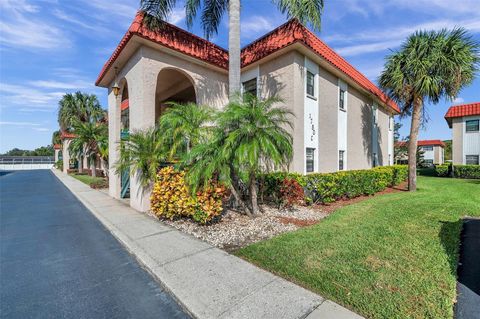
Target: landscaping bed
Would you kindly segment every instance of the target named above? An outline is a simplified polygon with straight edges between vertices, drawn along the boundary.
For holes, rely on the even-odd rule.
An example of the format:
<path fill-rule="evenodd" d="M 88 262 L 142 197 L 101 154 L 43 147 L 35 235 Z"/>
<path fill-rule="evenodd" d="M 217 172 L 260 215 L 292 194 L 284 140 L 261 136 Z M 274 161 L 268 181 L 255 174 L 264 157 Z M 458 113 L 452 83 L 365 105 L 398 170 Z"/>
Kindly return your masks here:
<path fill-rule="evenodd" d="M 453 305 L 456 299 L 456 269 L 458 261 L 459 239 L 462 216 L 480 216 L 480 182 L 473 180 L 449 179 L 419 176 L 418 181 L 418 192 L 398 192 L 375 197 L 341 208 L 317 224 L 297 231 L 283 234 L 238 250 L 237 255 L 339 303 L 369 318 L 453 318 Z"/>
<path fill-rule="evenodd" d="M 99 189 L 108 188 L 108 180 L 104 177 L 93 177 L 89 175 L 85 174 L 81 174 L 75 173 L 69 175 L 73 177 L 95 189 Z"/>

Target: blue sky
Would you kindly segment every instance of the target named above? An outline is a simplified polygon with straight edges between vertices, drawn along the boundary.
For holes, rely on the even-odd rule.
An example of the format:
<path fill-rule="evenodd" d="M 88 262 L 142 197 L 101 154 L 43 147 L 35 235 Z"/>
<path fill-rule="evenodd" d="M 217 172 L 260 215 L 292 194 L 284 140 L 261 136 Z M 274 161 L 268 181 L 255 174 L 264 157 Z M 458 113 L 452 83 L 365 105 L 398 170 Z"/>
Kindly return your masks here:
<path fill-rule="evenodd" d="M 49 144 L 52 132 L 57 129 L 56 113 L 59 99 L 67 92 L 81 91 L 97 94 L 103 106 L 107 107 L 106 90 L 93 86 L 97 75 L 127 29 L 136 12 L 139 0 L 71 0 L 67 1 L 53 0 L 0 0 L 0 153 L 15 147 L 30 149 Z M 469 30 L 476 40 L 480 42 L 480 1 L 476 0 L 354 0 L 325 0 L 322 28 L 318 35 L 374 82 L 382 69 L 384 58 L 391 50 L 395 50 L 407 36 L 417 29 L 436 29 L 463 26 Z M 287 20 L 269 0 L 242 0 L 242 44 L 247 44 Z M 443 101 L 438 104 L 426 106 L 430 119 L 420 138 L 447 139 L 452 135 L 443 117 L 451 102 Z M 461 92 L 454 103 L 480 101 L 480 78 Z M 169 21 L 181 27 L 185 27 L 182 0 L 171 16 Z M 223 47 L 227 48 L 227 19 L 223 20 L 219 34 L 211 40 Z M 409 119 L 404 119 L 401 134 L 408 135 Z M 201 36 L 202 32 L 197 23 L 191 31 Z"/>

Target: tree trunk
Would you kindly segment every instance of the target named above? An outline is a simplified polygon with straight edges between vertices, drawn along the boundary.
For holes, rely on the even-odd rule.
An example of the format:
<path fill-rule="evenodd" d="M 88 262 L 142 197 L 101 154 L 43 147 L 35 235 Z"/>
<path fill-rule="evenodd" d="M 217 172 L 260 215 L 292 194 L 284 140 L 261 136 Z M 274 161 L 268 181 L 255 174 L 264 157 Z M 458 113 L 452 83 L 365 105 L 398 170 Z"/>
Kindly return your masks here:
<path fill-rule="evenodd" d="M 78 160 L 78 173 L 81 173 L 79 174 L 83 173 L 83 157 L 80 155 L 77 160 Z"/>
<path fill-rule="evenodd" d="M 251 173 L 250 176 L 249 186 L 251 203 L 252 213 L 254 215 L 258 215 L 260 210 L 259 209 L 258 203 L 257 192 L 256 178 L 255 173 Z"/>
<path fill-rule="evenodd" d="M 409 191 L 416 191 L 416 185 L 417 153 L 417 145 L 418 135 L 422 113 L 423 102 L 420 98 L 416 98 L 413 104 L 413 108 L 409 142 L 408 147 L 408 183 L 408 187 Z"/>
<path fill-rule="evenodd" d="M 229 96 L 230 100 L 238 93 L 240 92 L 240 0 L 229 0 L 229 45 L 228 43 L 229 50 Z"/>
<path fill-rule="evenodd" d="M 96 157 L 97 156 L 93 155 L 92 154 L 91 159 L 92 157 L 90 165 L 91 175 L 92 177 L 96 177 Z"/>
<path fill-rule="evenodd" d="M 252 216 L 252 212 L 248 206 L 245 203 L 241 197 L 241 195 L 238 186 L 238 179 L 234 172 L 233 167 L 234 166 L 230 165 L 230 173 L 231 185 L 230 189 L 236 201 L 241 207 L 245 213 L 249 216 Z"/>

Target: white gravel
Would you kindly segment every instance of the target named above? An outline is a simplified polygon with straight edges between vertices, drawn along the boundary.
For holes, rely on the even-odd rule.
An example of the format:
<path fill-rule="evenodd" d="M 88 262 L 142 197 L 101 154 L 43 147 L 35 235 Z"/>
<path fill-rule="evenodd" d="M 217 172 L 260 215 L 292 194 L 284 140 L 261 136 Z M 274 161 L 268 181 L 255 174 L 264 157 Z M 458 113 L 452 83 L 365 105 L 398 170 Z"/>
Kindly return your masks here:
<path fill-rule="evenodd" d="M 252 243 L 270 238 L 276 235 L 286 232 L 293 231 L 303 226 L 312 224 L 328 215 L 317 208 L 299 206 L 289 210 L 280 210 L 270 206 L 262 206 L 264 213 L 257 217 L 252 218 L 233 211 L 227 211 L 219 222 L 209 225 L 200 225 L 190 220 L 164 220 L 165 223 L 181 231 L 192 235 L 222 249 L 229 250 L 234 250 Z"/>

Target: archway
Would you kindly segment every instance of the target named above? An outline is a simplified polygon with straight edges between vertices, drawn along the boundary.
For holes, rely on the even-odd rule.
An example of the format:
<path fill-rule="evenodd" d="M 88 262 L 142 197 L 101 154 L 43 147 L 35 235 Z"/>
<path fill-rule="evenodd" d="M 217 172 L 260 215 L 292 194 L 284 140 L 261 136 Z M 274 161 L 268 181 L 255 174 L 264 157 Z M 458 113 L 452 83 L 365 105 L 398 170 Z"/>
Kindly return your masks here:
<path fill-rule="evenodd" d="M 129 116 L 129 102 L 128 85 L 125 79 L 124 81 L 123 88 L 121 92 L 120 114 L 120 136 L 121 140 L 126 140 L 129 136 L 130 125 Z M 130 174 L 129 170 L 123 171 L 120 177 L 121 189 L 120 198 L 128 198 L 130 195 Z"/>
<path fill-rule="evenodd" d="M 188 103 L 190 102 L 197 103 L 194 82 L 187 74 L 180 70 L 172 68 L 165 68 L 160 71 L 157 78 L 155 101 L 155 118 L 158 122 L 159 117 L 164 113 L 167 107 L 166 102 Z"/>

